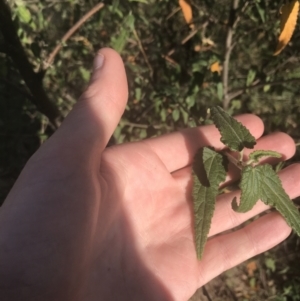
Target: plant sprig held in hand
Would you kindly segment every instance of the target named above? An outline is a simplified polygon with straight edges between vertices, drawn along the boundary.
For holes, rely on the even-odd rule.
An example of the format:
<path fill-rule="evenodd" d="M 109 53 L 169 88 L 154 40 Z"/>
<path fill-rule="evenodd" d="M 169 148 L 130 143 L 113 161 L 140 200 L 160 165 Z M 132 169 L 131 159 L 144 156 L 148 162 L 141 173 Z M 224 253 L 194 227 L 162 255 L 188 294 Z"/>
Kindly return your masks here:
<path fill-rule="evenodd" d="M 232 202 L 232 210 L 243 213 L 251 210 L 258 200 L 262 201 L 267 205 L 275 207 L 285 219 L 289 226 L 293 228 L 300 237 L 300 213 L 283 188 L 280 178 L 269 164 L 260 165 L 259 163 L 262 157 L 272 157 L 281 158 L 280 154 L 274 151 L 262 150 L 253 151 L 249 156 L 247 161 L 243 161 L 243 148 L 253 148 L 256 143 L 255 139 L 246 127 L 226 113 L 221 107 L 213 107 L 211 110 L 211 117 L 219 131 L 221 135 L 221 141 L 232 151 L 239 152 L 239 159 L 235 159 L 235 156 L 231 156 L 226 152 L 216 152 L 212 147 L 201 147 L 194 157 L 193 170 L 193 182 L 194 180 L 193 193 L 194 217 L 196 251 L 198 259 L 202 258 L 214 211 L 216 198 L 219 193 L 219 185 L 225 181 L 228 161 L 227 158 L 234 162 L 241 170 L 241 180 L 239 185 L 241 190 L 239 205 L 235 196 Z"/>

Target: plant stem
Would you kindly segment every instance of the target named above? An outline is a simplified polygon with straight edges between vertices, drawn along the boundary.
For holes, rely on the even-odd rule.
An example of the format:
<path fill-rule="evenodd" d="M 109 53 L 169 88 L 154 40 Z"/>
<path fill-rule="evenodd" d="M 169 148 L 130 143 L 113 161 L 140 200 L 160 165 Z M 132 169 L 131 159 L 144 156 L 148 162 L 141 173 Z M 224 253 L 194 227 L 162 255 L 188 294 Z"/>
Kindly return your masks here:
<path fill-rule="evenodd" d="M 241 170 L 243 166 L 243 162 L 242 161 L 237 159 L 233 156 L 230 154 L 228 150 L 224 151 L 224 153 L 230 162 L 234 164 L 235 166 Z"/>
<path fill-rule="evenodd" d="M 61 49 L 62 48 L 64 43 L 79 29 L 81 25 L 85 22 L 93 15 L 98 11 L 104 7 L 104 3 L 99 3 L 96 5 L 88 12 L 75 24 L 68 31 L 62 38 L 58 45 L 55 48 L 51 53 L 48 58 L 44 63 L 43 69 L 47 69 L 52 63 L 54 61 L 55 57 Z"/>

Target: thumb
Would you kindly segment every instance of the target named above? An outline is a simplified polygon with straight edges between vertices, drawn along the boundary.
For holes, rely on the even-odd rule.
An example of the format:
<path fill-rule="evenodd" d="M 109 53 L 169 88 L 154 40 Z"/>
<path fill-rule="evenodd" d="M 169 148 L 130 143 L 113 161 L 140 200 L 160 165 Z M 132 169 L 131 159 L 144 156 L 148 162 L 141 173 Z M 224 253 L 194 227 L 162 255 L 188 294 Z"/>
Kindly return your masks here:
<path fill-rule="evenodd" d="M 59 134 L 68 146 L 78 150 L 84 148 L 87 153 L 90 148 L 97 149 L 97 154 L 105 148 L 119 121 L 124 111 L 128 96 L 128 91 L 126 75 L 124 65 L 121 58 L 118 53 L 111 49 L 105 48 L 98 52 L 94 60 L 94 70 L 88 87 L 63 123 L 57 134 Z"/>

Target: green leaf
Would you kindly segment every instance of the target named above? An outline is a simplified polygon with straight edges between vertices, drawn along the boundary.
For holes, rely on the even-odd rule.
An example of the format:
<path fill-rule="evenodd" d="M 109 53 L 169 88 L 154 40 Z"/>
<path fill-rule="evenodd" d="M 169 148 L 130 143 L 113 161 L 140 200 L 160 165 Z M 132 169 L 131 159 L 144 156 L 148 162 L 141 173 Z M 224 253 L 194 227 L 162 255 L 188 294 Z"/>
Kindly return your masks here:
<path fill-rule="evenodd" d="M 282 214 L 289 226 L 291 226 L 297 233 L 300 237 L 300 214 L 297 208 L 290 199 L 283 188 L 279 177 L 269 164 L 259 165 L 254 167 L 250 166 L 245 167 L 242 172 L 242 178 L 240 186 L 242 191 L 240 204 L 238 207 L 236 203 L 236 197 L 233 201 L 232 206 L 235 211 L 242 212 L 249 211 L 259 199 L 267 205 L 274 207 Z"/>
<path fill-rule="evenodd" d="M 274 259 L 270 258 L 266 258 L 265 260 L 265 264 L 267 268 L 271 270 L 273 272 L 275 272 L 276 268 L 276 265 Z"/>
<path fill-rule="evenodd" d="M 246 84 L 246 86 L 250 86 L 253 82 L 255 78 L 256 74 L 256 71 L 252 69 L 251 68 L 248 72 Z"/>
<path fill-rule="evenodd" d="M 219 184 L 225 180 L 226 175 L 226 171 L 223 165 L 223 159 L 222 155 L 207 147 L 205 147 L 200 149 L 194 157 L 193 172 L 194 187 L 193 188 L 194 217 L 196 250 L 198 259 L 202 258 L 204 248 L 208 235 L 215 206 L 215 200 L 218 193 Z"/>
<path fill-rule="evenodd" d="M 285 219 L 288 225 L 294 229 L 300 237 L 300 214 L 297 208 L 291 200 L 283 188 L 281 181 L 279 177 L 268 163 L 264 165 L 256 166 L 255 168 L 261 169 L 261 192 L 260 199 L 267 205 L 275 207 L 282 215 Z"/>
<path fill-rule="evenodd" d="M 22 22 L 27 23 L 31 20 L 31 14 L 30 12 L 25 6 L 21 5 L 17 7 L 17 13 L 19 18 Z"/>
<path fill-rule="evenodd" d="M 275 151 L 265 150 L 255 150 L 257 151 L 253 151 L 249 156 L 248 164 L 251 163 L 258 163 L 261 158 L 266 157 L 270 157 L 281 158 L 282 156 L 281 154 Z"/>
<path fill-rule="evenodd" d="M 90 71 L 89 71 L 85 68 L 82 66 L 80 66 L 79 69 L 79 71 L 83 80 L 86 82 L 88 82 L 90 78 Z"/>
<path fill-rule="evenodd" d="M 226 113 L 221 107 L 217 106 L 211 108 L 211 116 L 216 126 L 220 132 L 222 137 L 221 136 L 221 141 L 233 151 L 241 151 L 245 147 L 249 148 L 253 148 L 256 143 L 255 138 L 251 134 L 248 129 L 239 122 Z"/>
<path fill-rule="evenodd" d="M 130 12 L 125 19 L 122 24 L 122 27 L 118 36 L 114 37 L 112 37 L 111 41 L 111 45 L 117 52 L 122 53 L 127 43 L 130 36 L 131 32 L 134 28 L 134 25 L 135 19 L 131 12 Z"/>
<path fill-rule="evenodd" d="M 175 108 L 172 112 L 172 117 L 174 122 L 177 122 L 178 121 L 180 117 L 180 113 L 179 109 Z"/>
<path fill-rule="evenodd" d="M 256 1 L 255 5 L 262 21 L 264 24 L 265 22 L 265 11 L 264 9 L 260 7 L 260 6 Z"/>
<path fill-rule="evenodd" d="M 122 52 L 124 48 L 127 43 L 128 38 L 129 36 L 129 32 L 127 28 L 122 28 L 118 36 L 117 37 L 113 37 L 111 41 L 111 45 L 116 51 L 120 53 Z"/>
<path fill-rule="evenodd" d="M 247 166 L 242 169 L 241 181 L 240 183 L 241 193 L 240 204 L 238 207 L 236 200 L 236 196 L 233 200 L 232 203 L 232 207 L 234 211 L 239 212 L 246 212 L 252 209 L 253 207 L 259 199 L 261 188 L 260 190 L 261 182 L 261 175 L 259 174 L 260 170 L 254 167 L 250 166 Z"/>
<path fill-rule="evenodd" d="M 125 18 L 125 22 L 124 22 L 127 27 L 131 30 L 134 30 L 135 19 L 134 15 L 130 12 L 126 19 Z"/>
<path fill-rule="evenodd" d="M 223 98 L 223 86 L 222 82 L 218 82 L 217 87 L 217 92 L 218 98 L 221 102 Z"/>

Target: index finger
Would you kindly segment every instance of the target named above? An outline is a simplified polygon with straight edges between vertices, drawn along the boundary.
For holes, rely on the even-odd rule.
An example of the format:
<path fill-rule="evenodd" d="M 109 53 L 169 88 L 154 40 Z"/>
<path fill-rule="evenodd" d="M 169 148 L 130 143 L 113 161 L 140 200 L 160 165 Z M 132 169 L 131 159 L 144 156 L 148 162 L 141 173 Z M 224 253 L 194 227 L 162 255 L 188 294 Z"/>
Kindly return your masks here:
<path fill-rule="evenodd" d="M 220 140 L 220 134 L 215 125 L 208 125 L 199 127 L 184 129 L 184 130 L 145 140 L 144 141 L 159 158 L 164 164 L 170 173 L 185 167 L 191 164 L 195 154 L 200 147 L 207 146 L 211 146 L 219 150 L 223 149 L 225 146 Z M 247 127 L 253 136 L 257 139 L 263 134 L 264 128 L 262 120 L 257 116 L 250 114 L 247 114 L 234 117 Z"/>

